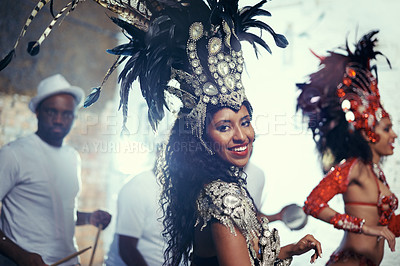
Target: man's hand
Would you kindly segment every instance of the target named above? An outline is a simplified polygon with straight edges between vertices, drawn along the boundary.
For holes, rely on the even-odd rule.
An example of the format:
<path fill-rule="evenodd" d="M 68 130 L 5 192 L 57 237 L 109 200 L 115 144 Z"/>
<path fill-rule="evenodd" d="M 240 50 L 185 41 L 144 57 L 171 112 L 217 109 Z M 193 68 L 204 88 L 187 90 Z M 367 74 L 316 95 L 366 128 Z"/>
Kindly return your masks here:
<path fill-rule="evenodd" d="M 47 266 L 40 255 L 36 253 L 32 253 L 27 251 L 23 249 L 6 236 L 5 235 L 1 229 L 0 231 L 0 256 L 2 254 L 7 257 L 18 265 L 23 265 L 23 266 L 27 265 L 32 266 Z"/>
<path fill-rule="evenodd" d="M 93 212 L 92 212 L 90 216 L 89 223 L 97 227 L 101 224 L 103 229 L 105 229 L 109 224 L 111 220 L 111 216 L 108 212 L 100 210 L 98 210 Z"/>
<path fill-rule="evenodd" d="M 27 253 L 21 256 L 19 256 L 19 259 L 15 262 L 19 265 L 40 266 L 47 266 L 49 265 L 45 263 L 40 255 L 36 253 L 31 253 L 27 252 Z"/>

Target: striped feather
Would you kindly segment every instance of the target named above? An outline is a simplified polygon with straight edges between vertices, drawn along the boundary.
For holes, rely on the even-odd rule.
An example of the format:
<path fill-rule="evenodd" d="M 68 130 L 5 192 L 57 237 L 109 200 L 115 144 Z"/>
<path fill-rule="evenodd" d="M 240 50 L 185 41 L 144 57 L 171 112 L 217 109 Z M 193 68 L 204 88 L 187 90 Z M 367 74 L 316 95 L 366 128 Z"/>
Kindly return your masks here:
<path fill-rule="evenodd" d="M 57 22 L 58 20 L 70 6 L 72 8 L 64 15 L 67 16 L 73 8 L 75 8 L 79 1 L 75 0 L 74 0 L 70 2 L 60 10 L 60 11 L 54 18 L 37 41 L 35 42 L 31 42 L 28 44 L 28 48 L 27 50 L 29 54 L 33 56 L 38 54 L 40 49 L 40 46 L 42 43 L 47 37 L 51 32 L 54 26 Z"/>
<path fill-rule="evenodd" d="M 14 45 L 13 49 L 0 61 L 0 71 L 6 67 L 11 61 L 14 55 L 15 55 L 15 51 L 18 45 L 20 40 L 25 34 L 28 28 L 32 21 L 36 16 L 39 11 L 51 0 L 40 0 L 38 4 L 35 6 L 27 20 L 23 28 L 20 33 L 20 34 L 17 40 Z"/>
<path fill-rule="evenodd" d="M 50 0 L 41 0 L 35 7 L 32 11 L 23 28 L 14 46 L 14 48 L 15 50 L 20 40 L 25 34 L 27 29 L 32 21 L 36 16 L 37 14 Z"/>

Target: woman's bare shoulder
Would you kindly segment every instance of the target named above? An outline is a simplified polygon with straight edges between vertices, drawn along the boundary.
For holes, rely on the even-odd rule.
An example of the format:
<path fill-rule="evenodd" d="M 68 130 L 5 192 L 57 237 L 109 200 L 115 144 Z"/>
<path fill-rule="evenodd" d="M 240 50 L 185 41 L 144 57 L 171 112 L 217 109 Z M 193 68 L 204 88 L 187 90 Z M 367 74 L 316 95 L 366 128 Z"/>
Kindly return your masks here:
<path fill-rule="evenodd" d="M 349 181 L 361 180 L 367 173 L 368 169 L 368 164 L 359 159 L 356 159 L 351 166 L 349 173 Z"/>

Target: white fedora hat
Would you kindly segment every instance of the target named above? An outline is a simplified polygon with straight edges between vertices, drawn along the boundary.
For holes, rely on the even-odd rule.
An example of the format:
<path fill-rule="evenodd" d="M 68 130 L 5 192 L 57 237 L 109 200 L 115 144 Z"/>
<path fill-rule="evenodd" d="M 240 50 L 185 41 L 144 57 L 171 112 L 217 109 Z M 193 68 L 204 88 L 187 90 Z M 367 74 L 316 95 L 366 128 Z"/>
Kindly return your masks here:
<path fill-rule="evenodd" d="M 33 97 L 30 102 L 29 105 L 30 110 L 35 113 L 37 107 L 40 102 L 49 97 L 53 95 L 66 93 L 71 95 L 75 98 L 77 102 L 77 106 L 80 106 L 83 96 L 84 98 L 84 93 L 82 89 L 78 87 L 72 85 L 60 74 L 56 74 L 41 81 L 38 86 L 37 91 L 37 96 Z"/>

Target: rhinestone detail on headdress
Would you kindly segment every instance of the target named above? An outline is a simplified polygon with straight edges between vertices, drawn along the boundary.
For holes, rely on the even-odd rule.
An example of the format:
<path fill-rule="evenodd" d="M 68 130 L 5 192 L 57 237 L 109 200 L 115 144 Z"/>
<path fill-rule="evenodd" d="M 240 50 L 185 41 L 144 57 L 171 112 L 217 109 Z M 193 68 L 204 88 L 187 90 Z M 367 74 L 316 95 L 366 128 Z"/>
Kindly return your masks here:
<path fill-rule="evenodd" d="M 205 32 L 202 22 L 196 22 L 191 25 L 189 29 L 189 38 L 187 42 L 186 50 L 193 75 L 181 70 L 172 69 L 171 74 L 171 78 L 176 80 L 180 83 L 180 88 L 170 86 L 168 91 L 179 98 L 185 107 L 190 110 L 186 122 L 191 126 L 192 132 L 205 145 L 202 137 L 205 121 L 207 105 L 210 104 L 217 106 L 228 107 L 238 110 L 246 98 L 241 78 L 244 61 L 241 49 L 236 51 L 230 47 L 230 38 L 232 35 L 232 31 L 224 20 L 222 23 L 225 36 L 224 40 L 214 36 L 208 39 L 207 48 L 208 54 L 207 65 L 203 66 L 197 51 L 197 42 L 203 38 L 207 38 L 211 33 Z M 224 52 L 224 48 L 228 48 L 229 53 Z"/>
<path fill-rule="evenodd" d="M 364 129 L 370 141 L 374 143 L 379 140 L 379 136 L 374 131 L 375 124 L 385 117 L 389 117 L 389 114 L 384 109 L 380 101 L 380 94 L 377 85 L 377 81 L 370 71 L 367 70 L 358 64 L 354 63 L 350 63 L 347 67 L 343 78 L 343 82 L 338 85 L 337 94 L 340 99 L 342 109 L 345 114 L 346 120 L 356 129 Z"/>

